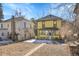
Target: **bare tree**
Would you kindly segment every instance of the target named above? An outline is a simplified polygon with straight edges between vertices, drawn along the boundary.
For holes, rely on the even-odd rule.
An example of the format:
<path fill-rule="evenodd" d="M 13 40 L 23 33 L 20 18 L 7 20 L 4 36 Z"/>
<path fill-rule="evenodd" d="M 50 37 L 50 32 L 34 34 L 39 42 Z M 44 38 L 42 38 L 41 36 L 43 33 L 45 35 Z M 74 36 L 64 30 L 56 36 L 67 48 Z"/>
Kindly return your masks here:
<path fill-rule="evenodd" d="M 74 27 L 74 33 L 77 33 L 77 40 L 79 37 L 79 3 L 77 3 L 75 7 L 74 12 L 76 14 L 75 19 L 74 23 L 73 21 Z"/>
<path fill-rule="evenodd" d="M 15 12 L 15 17 L 19 17 L 22 16 L 22 12 L 21 9 L 17 9 L 13 12 Z"/>
<path fill-rule="evenodd" d="M 11 27 L 11 36 L 13 41 L 16 41 L 15 36 L 15 25 L 14 16 L 12 16 Z"/>
<path fill-rule="evenodd" d="M 1 19 L 3 19 L 3 15 L 2 4 L 0 3 L 0 21 L 3 21 Z"/>

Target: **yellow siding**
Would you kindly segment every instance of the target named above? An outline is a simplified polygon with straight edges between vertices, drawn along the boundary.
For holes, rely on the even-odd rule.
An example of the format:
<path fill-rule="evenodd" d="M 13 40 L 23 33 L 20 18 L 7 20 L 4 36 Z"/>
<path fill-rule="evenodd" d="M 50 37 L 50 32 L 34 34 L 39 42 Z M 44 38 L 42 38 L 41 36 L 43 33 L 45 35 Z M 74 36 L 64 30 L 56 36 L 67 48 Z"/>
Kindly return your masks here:
<path fill-rule="evenodd" d="M 59 31 L 56 31 L 56 35 L 60 34 L 59 33 Z"/>
<path fill-rule="evenodd" d="M 53 20 L 52 22 L 52 28 L 53 26 Z"/>
<path fill-rule="evenodd" d="M 41 39 L 42 38 L 42 39 L 48 38 L 48 35 L 45 34 L 45 32 L 43 32 L 42 27 L 43 25 L 42 24 L 44 22 L 45 28 L 53 28 L 55 23 L 56 24 L 56 28 L 59 28 L 60 29 L 61 28 L 61 20 L 56 20 L 56 21 L 53 21 L 53 20 L 40 21 L 37 23 L 39 25 L 37 27 L 38 28 L 38 35 L 36 36 Z M 52 33 L 51 37 L 52 36 L 52 38 L 60 38 L 60 34 L 59 31 L 56 31 L 56 32 Z M 40 31 L 39 29 L 41 29 Z M 50 31 L 51 29 L 49 29 Z M 52 30 L 54 30 L 52 29 Z M 48 29 L 47 29 L 48 30 Z"/>
<path fill-rule="evenodd" d="M 45 21 L 45 27 L 53 27 L 53 21 Z"/>
<path fill-rule="evenodd" d="M 32 29 L 34 29 L 34 23 L 32 21 L 31 24 Z"/>
<path fill-rule="evenodd" d="M 42 22 L 38 22 L 38 27 L 37 25 L 38 29 L 42 29 Z"/>
<path fill-rule="evenodd" d="M 39 34 L 40 36 L 42 32 L 42 31 L 40 29 Z"/>
<path fill-rule="evenodd" d="M 38 29 L 38 35 L 40 35 L 40 31 Z"/>
<path fill-rule="evenodd" d="M 54 21 L 53 24 L 56 24 L 57 22 L 58 21 Z"/>
<path fill-rule="evenodd" d="M 61 21 L 59 19 L 57 22 L 57 28 L 61 28 Z"/>

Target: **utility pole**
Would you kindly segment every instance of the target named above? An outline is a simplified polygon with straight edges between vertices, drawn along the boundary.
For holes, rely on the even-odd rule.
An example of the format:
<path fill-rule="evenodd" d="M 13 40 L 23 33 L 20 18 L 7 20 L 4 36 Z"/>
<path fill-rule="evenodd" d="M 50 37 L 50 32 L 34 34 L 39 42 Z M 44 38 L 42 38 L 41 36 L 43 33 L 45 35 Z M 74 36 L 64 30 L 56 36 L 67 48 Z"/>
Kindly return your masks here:
<path fill-rule="evenodd" d="M 15 26 L 15 23 L 14 16 L 12 16 L 11 24 L 11 28 L 12 40 L 14 41 L 18 40 L 16 38 Z"/>

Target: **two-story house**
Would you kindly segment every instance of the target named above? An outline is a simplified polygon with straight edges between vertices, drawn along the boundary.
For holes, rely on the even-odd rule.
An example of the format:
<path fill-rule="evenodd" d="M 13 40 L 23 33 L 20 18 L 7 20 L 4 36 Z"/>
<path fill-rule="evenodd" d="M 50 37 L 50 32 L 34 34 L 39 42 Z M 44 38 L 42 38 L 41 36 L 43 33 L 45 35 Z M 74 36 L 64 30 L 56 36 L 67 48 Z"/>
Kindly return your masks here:
<path fill-rule="evenodd" d="M 52 15 L 48 15 L 46 16 L 41 18 L 37 20 L 37 38 L 40 39 L 49 39 L 49 36 L 51 36 L 51 39 L 56 38 L 60 38 L 60 34 L 58 30 L 62 27 L 62 19 L 59 17 Z"/>
<path fill-rule="evenodd" d="M 12 18 L 4 21 L 0 23 L 0 37 L 2 38 L 6 38 L 4 39 L 9 38 L 10 38 L 11 40 L 13 31 L 15 31 L 15 35 L 17 38 L 17 40 L 23 40 L 28 39 L 34 36 L 34 33 L 32 25 L 33 26 L 31 23 L 33 23 L 31 21 L 26 19 L 23 17 L 15 17 L 12 19 Z M 11 20 L 14 20 L 14 24 L 13 25 L 13 21 Z M 13 28 L 13 26 L 14 26 L 14 27 Z"/>

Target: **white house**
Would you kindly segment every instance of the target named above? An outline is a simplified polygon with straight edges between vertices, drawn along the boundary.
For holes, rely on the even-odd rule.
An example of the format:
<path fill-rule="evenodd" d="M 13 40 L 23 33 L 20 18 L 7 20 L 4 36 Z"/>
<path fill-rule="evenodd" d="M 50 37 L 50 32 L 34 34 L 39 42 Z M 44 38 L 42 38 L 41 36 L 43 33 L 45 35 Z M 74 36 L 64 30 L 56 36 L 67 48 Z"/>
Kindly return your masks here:
<path fill-rule="evenodd" d="M 20 40 L 28 39 L 34 36 L 33 24 L 32 26 L 31 21 L 28 20 L 23 17 L 16 17 L 14 18 L 15 26 L 15 31 L 18 36 L 17 36 L 19 41 Z M 12 30 L 12 26 L 11 22 L 12 24 L 12 19 L 7 19 L 9 20 L 6 20 L 2 22 L 0 22 L 0 37 L 4 39 L 12 37 L 11 36 Z"/>
<path fill-rule="evenodd" d="M 3 39 L 7 38 L 8 30 L 7 26 L 6 26 L 5 22 L 0 22 L 0 38 L 4 38 Z"/>

